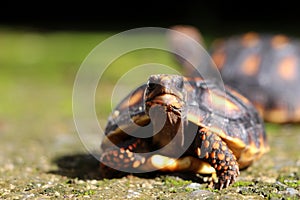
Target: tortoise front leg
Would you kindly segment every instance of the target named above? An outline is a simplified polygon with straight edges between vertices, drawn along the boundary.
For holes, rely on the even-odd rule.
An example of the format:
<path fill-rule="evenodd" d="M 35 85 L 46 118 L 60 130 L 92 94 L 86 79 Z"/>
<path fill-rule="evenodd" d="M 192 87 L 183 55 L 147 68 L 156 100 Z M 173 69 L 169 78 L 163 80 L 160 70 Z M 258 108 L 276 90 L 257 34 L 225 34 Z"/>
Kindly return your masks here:
<path fill-rule="evenodd" d="M 231 150 L 228 147 L 224 141 L 216 134 L 210 131 L 205 128 L 199 128 L 195 141 L 192 147 L 195 153 L 200 159 L 209 163 L 216 171 L 217 178 L 217 182 L 212 181 L 209 186 L 214 186 L 214 188 L 220 189 L 225 188 L 236 181 L 236 179 L 239 174 L 239 167 L 235 156 Z"/>
<path fill-rule="evenodd" d="M 109 167 L 117 170 L 122 171 L 122 170 L 127 171 L 130 169 L 136 169 L 145 163 L 146 159 L 146 158 L 137 153 L 134 153 L 144 148 L 145 151 L 145 142 L 140 139 L 134 138 L 131 139 L 127 141 L 124 141 L 123 145 L 118 147 L 116 146 L 106 148 L 102 154 L 101 153 L 100 162 L 103 164 Z"/>

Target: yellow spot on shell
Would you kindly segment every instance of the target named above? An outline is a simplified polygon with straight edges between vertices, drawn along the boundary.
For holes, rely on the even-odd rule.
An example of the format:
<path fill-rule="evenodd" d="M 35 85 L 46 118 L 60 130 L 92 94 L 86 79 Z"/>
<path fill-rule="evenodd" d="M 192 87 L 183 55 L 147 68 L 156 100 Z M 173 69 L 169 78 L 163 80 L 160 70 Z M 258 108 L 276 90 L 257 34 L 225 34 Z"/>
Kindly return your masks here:
<path fill-rule="evenodd" d="M 175 25 L 169 28 L 175 31 L 177 31 L 190 37 L 199 43 L 204 45 L 203 37 L 202 36 L 199 30 L 195 27 L 187 25 Z M 174 40 L 174 42 L 180 42 L 180 40 L 185 40 L 185 38 L 179 34 L 180 35 L 174 34 L 171 31 L 170 38 L 172 40 Z"/>
<path fill-rule="evenodd" d="M 253 32 L 249 32 L 245 34 L 244 34 L 242 38 L 242 45 L 246 47 L 252 47 L 258 44 L 259 40 L 259 35 L 257 33 Z"/>
<path fill-rule="evenodd" d="M 279 123 L 283 123 L 287 121 L 288 117 L 288 111 L 284 108 L 275 108 L 273 109 L 265 112 L 264 116 L 266 120 L 267 121 Z"/>
<path fill-rule="evenodd" d="M 257 74 L 258 70 L 259 70 L 260 60 L 260 56 L 256 54 L 255 54 L 248 56 L 245 60 L 242 65 L 242 69 L 241 67 L 243 73 L 248 76 L 252 76 L 256 74 Z"/>
<path fill-rule="evenodd" d="M 280 49 L 278 48 L 282 48 L 284 47 L 288 44 L 289 40 L 287 36 L 280 34 L 275 36 L 274 36 L 271 41 L 271 46 L 272 44 L 273 48 Z"/>
<path fill-rule="evenodd" d="M 297 64 L 297 58 L 294 56 L 288 56 L 281 60 L 278 67 L 278 73 L 280 76 L 282 78 L 286 80 L 293 80 L 297 77 L 295 77 L 297 69 L 296 70 Z"/>
<path fill-rule="evenodd" d="M 209 91 L 208 96 L 208 100 L 207 98 L 209 104 L 210 104 L 213 109 L 221 110 L 225 108 L 228 111 L 239 111 L 239 107 L 237 107 L 237 105 L 228 99 L 223 96 L 221 96 L 218 94 L 212 91 Z"/>

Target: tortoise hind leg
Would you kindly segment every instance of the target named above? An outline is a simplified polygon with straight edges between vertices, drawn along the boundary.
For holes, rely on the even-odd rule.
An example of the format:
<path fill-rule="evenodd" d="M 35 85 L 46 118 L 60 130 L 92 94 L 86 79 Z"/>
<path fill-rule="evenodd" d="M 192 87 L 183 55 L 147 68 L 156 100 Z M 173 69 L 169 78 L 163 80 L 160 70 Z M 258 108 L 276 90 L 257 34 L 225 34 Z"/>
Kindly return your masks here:
<path fill-rule="evenodd" d="M 196 154 L 200 159 L 209 163 L 216 171 L 217 181 L 212 180 L 210 186 L 214 185 L 214 188 L 219 189 L 225 188 L 236 181 L 236 179 L 239 174 L 239 167 L 235 156 L 231 150 L 227 146 L 225 142 L 216 134 L 210 131 L 205 128 L 199 128 L 193 147 Z"/>

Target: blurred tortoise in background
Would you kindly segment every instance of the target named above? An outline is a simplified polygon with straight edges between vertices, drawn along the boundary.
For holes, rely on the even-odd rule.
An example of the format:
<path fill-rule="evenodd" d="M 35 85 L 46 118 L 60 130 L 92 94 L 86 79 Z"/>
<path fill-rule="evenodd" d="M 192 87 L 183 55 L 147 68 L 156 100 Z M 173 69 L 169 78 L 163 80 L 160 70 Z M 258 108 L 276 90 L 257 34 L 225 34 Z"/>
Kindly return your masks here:
<path fill-rule="evenodd" d="M 109 117 L 105 131 L 106 136 L 101 145 L 103 151 L 100 158 L 102 168 L 111 173 L 115 170 L 119 171 L 136 172 L 162 171 L 171 172 L 189 172 L 197 174 L 208 174 L 209 178 L 205 179 L 210 187 L 219 189 L 226 188 L 235 181 L 239 174 L 239 170 L 247 167 L 269 150 L 263 122 L 253 105 L 244 97 L 235 91 L 228 88 L 222 90 L 214 83 L 204 80 L 199 77 L 189 78 L 177 75 L 163 74 L 151 75 L 147 82 L 134 90 L 118 104 Z"/>
<path fill-rule="evenodd" d="M 253 32 L 248 33 L 215 40 L 208 49 L 208 51 L 219 70 L 224 83 L 232 87 L 248 98 L 254 104 L 265 121 L 276 123 L 289 123 L 300 122 L 300 40 L 280 34 L 260 34 Z M 199 59 L 190 51 L 193 51 L 192 42 L 185 39 L 179 42 L 169 35 L 171 48 L 176 52 L 186 52 L 186 56 L 191 59 Z M 200 32 L 198 30 L 198 36 L 196 27 L 179 25 L 171 27 L 171 29 L 178 31 L 187 35 L 198 41 L 202 41 Z M 197 74 L 191 64 L 184 62 L 176 56 L 177 60 L 185 69 L 185 75 L 190 76 Z M 185 51 L 188 47 L 192 47 L 189 50 Z M 201 60 L 199 66 L 201 67 Z M 205 47 L 204 43 L 201 44 Z"/>

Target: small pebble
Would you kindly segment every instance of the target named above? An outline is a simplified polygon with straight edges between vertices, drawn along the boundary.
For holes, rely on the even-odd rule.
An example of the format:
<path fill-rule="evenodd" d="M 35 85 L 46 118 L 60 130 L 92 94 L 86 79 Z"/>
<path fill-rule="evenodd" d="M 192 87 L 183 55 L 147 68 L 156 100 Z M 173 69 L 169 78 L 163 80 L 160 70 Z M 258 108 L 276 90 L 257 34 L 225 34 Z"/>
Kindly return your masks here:
<path fill-rule="evenodd" d="M 90 181 L 90 184 L 95 185 L 99 182 L 98 181 L 94 179 Z"/>
<path fill-rule="evenodd" d="M 15 185 L 11 184 L 9 186 L 11 190 L 13 190 L 17 187 Z"/>
<path fill-rule="evenodd" d="M 141 184 L 141 187 L 144 188 L 152 189 L 153 188 L 152 184 L 148 183 L 145 183 Z"/>
<path fill-rule="evenodd" d="M 189 195 L 191 199 L 192 198 L 198 197 L 199 199 L 203 199 L 201 198 L 206 197 L 212 194 L 213 193 L 207 190 L 202 190 L 198 189 L 200 190 L 196 190 L 190 193 L 192 194 Z"/>
<path fill-rule="evenodd" d="M 54 193 L 56 197 L 59 197 L 60 195 L 60 193 L 56 191 L 55 193 Z"/>
<path fill-rule="evenodd" d="M 200 188 L 201 186 L 201 184 L 197 183 L 190 183 L 192 184 L 188 184 L 186 187 L 186 188 L 193 189 L 195 190 Z"/>
<path fill-rule="evenodd" d="M 285 187 L 287 186 L 279 181 L 276 181 L 276 184 L 283 187 Z"/>
<path fill-rule="evenodd" d="M 139 197 L 140 195 L 140 193 L 132 190 L 130 190 L 132 189 L 128 190 L 127 198 Z"/>
<path fill-rule="evenodd" d="M 290 188 L 286 188 L 287 194 L 293 196 L 298 194 L 298 191 L 296 189 L 292 188 L 288 187 Z"/>

